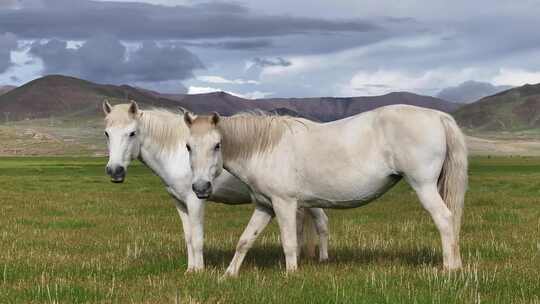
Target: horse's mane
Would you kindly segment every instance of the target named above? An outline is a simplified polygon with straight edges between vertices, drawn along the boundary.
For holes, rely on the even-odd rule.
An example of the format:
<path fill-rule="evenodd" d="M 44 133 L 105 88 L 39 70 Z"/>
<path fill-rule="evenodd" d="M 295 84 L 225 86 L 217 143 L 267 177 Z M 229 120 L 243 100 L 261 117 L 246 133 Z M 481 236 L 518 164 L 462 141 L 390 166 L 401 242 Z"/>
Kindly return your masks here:
<path fill-rule="evenodd" d="M 151 141 L 160 147 L 162 151 L 169 151 L 177 147 L 180 142 L 185 142 L 189 134 L 189 129 L 185 123 L 182 115 L 181 114 L 162 109 L 153 108 L 153 109 L 142 111 L 143 115 L 139 119 L 139 127 L 140 131 L 145 133 L 147 139 Z"/>
<path fill-rule="evenodd" d="M 303 124 L 303 120 L 289 116 L 281 116 L 260 112 L 244 112 L 228 117 L 222 117 L 218 124 L 218 128 L 222 135 L 223 156 L 228 159 L 247 159 L 256 154 L 261 154 L 272 150 L 280 141 L 284 133 L 290 129 L 292 123 L 299 123 Z"/>

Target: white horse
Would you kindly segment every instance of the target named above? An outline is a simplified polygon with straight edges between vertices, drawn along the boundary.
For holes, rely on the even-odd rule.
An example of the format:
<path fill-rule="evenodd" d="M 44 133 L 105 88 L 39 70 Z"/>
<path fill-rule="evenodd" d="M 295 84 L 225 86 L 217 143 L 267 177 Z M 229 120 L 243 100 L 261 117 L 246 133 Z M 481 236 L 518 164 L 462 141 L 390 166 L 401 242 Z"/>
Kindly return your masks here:
<path fill-rule="evenodd" d="M 188 146 L 192 166 L 194 189 L 204 191 L 214 182 L 214 175 L 223 167 L 248 185 L 256 198 L 257 204 L 273 208 L 279 224 L 287 271 L 293 271 L 297 269 L 296 212 L 297 207 L 349 208 L 362 206 L 379 197 L 404 177 L 416 192 L 423 207 L 429 212 L 441 235 L 444 265 L 448 269 L 459 269 L 462 264 L 460 256 L 458 239 L 465 191 L 467 186 L 467 151 L 463 134 L 451 116 L 441 112 L 412 106 L 394 105 L 384 107 L 330 123 L 318 123 L 298 118 L 248 114 L 241 114 L 222 118 L 216 113 L 209 116 L 196 116 L 187 112 L 183 116 L 191 131 Z M 237 251 L 225 275 L 237 275 L 242 258 L 259 231 L 267 224 L 270 214 L 257 207 L 239 243 Z"/>
<path fill-rule="evenodd" d="M 140 110 L 135 102 L 112 106 L 105 100 L 103 107 L 106 125 L 105 134 L 107 138 L 109 153 L 109 160 L 105 169 L 113 182 L 123 182 L 129 165 L 132 160 L 138 158 L 163 180 L 168 191 L 175 199 L 176 207 L 182 221 L 188 256 L 188 272 L 204 269 L 203 252 L 203 222 L 205 201 L 198 198 L 192 190 L 192 179 L 188 153 L 186 149 L 186 140 L 190 134 L 182 116 L 165 110 L 154 110 L 144 111 Z M 227 172 L 223 172 L 219 177 L 215 177 L 214 190 L 211 200 L 233 205 L 252 203 L 252 198 L 249 191 L 245 184 Z M 306 226 L 306 236 L 313 237 L 316 232 L 319 236 L 319 258 L 322 262 L 328 258 L 327 247 L 328 238 L 327 217 L 322 209 L 309 209 L 308 216 L 304 217 L 304 212 L 299 212 L 299 222 Z M 308 254 L 313 256 L 314 244 L 312 239 L 306 239 Z M 303 226 L 299 226 L 299 237 L 302 237 Z M 265 211 L 271 213 L 271 209 Z M 314 233 L 309 233 L 314 229 Z"/>

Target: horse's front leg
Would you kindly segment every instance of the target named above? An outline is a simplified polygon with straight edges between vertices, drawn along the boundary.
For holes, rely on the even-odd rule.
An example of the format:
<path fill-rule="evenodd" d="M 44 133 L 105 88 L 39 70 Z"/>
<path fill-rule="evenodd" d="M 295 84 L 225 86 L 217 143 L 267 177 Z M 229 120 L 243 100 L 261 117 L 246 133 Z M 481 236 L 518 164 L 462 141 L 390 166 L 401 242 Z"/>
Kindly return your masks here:
<path fill-rule="evenodd" d="M 229 277 L 236 276 L 244 259 L 247 252 L 251 248 L 257 237 L 264 229 L 268 224 L 273 217 L 273 213 L 268 209 L 262 206 L 256 205 L 255 210 L 247 226 L 241 236 L 239 241 L 237 245 L 235 254 L 224 275 L 224 277 Z"/>
<path fill-rule="evenodd" d="M 291 272 L 296 271 L 298 266 L 297 264 L 298 246 L 296 229 L 297 229 L 296 223 L 297 201 L 293 199 L 289 200 L 285 200 L 280 198 L 273 198 L 272 203 L 275 214 L 279 224 L 282 245 L 283 247 L 286 260 L 286 268 L 287 272 Z"/>
<path fill-rule="evenodd" d="M 186 202 L 189 220 L 189 222 L 191 229 L 191 243 L 193 255 L 193 263 L 192 267 L 190 271 L 200 271 L 204 269 L 204 259 L 203 255 L 204 239 L 204 221 L 205 201 L 199 199 L 194 195 L 188 197 Z"/>
<path fill-rule="evenodd" d="M 187 250 L 188 260 L 188 266 L 186 272 L 190 272 L 194 270 L 194 265 L 193 250 L 191 241 L 192 237 L 190 220 L 188 215 L 187 208 L 182 202 L 176 200 L 175 203 L 176 208 L 180 216 L 182 223 L 184 235 Z"/>

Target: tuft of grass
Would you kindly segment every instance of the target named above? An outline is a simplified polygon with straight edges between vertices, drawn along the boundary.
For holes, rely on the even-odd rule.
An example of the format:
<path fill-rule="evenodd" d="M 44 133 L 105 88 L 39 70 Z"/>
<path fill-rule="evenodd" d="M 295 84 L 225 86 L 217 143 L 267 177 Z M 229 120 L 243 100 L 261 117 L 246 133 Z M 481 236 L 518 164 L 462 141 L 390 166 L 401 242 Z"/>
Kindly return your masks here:
<path fill-rule="evenodd" d="M 207 268 L 203 273 L 183 274 L 188 264 L 180 222 L 171 200 L 157 177 L 138 162 L 130 166 L 126 182 L 120 185 L 110 183 L 104 172 L 105 158 L 0 158 L 0 290 L 0 303 L 289 303 L 540 303 L 540 183 L 540 158 L 471 158 L 470 184 L 463 221 L 461 248 L 465 268 L 455 272 L 443 272 L 439 235 L 427 213 L 422 209 L 414 193 L 405 183 L 401 183 L 377 201 L 362 208 L 347 210 L 328 210 L 330 221 L 330 260 L 326 263 L 302 259 L 298 273 L 286 275 L 277 226 L 274 222 L 260 237 L 247 256 L 239 277 L 221 282 L 219 279 L 233 255 L 236 243 L 252 212 L 252 206 L 231 206 L 209 203 L 206 214 L 205 256 Z"/>

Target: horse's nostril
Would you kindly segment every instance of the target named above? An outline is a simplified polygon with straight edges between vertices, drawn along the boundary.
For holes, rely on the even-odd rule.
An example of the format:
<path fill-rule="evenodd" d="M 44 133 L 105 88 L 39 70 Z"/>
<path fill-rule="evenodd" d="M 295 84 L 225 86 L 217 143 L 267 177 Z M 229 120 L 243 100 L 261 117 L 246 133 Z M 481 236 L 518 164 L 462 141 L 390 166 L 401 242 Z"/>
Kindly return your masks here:
<path fill-rule="evenodd" d="M 206 193 L 210 192 L 212 184 L 208 181 L 198 181 L 200 182 L 193 183 L 192 186 L 192 190 L 196 193 Z"/>
<path fill-rule="evenodd" d="M 112 169 L 108 166 L 107 165 L 106 170 L 107 175 L 112 175 Z"/>
<path fill-rule="evenodd" d="M 120 166 L 121 167 L 117 167 L 115 171 L 116 171 L 115 174 L 116 175 L 123 175 L 125 174 L 125 170 L 124 167 Z"/>

